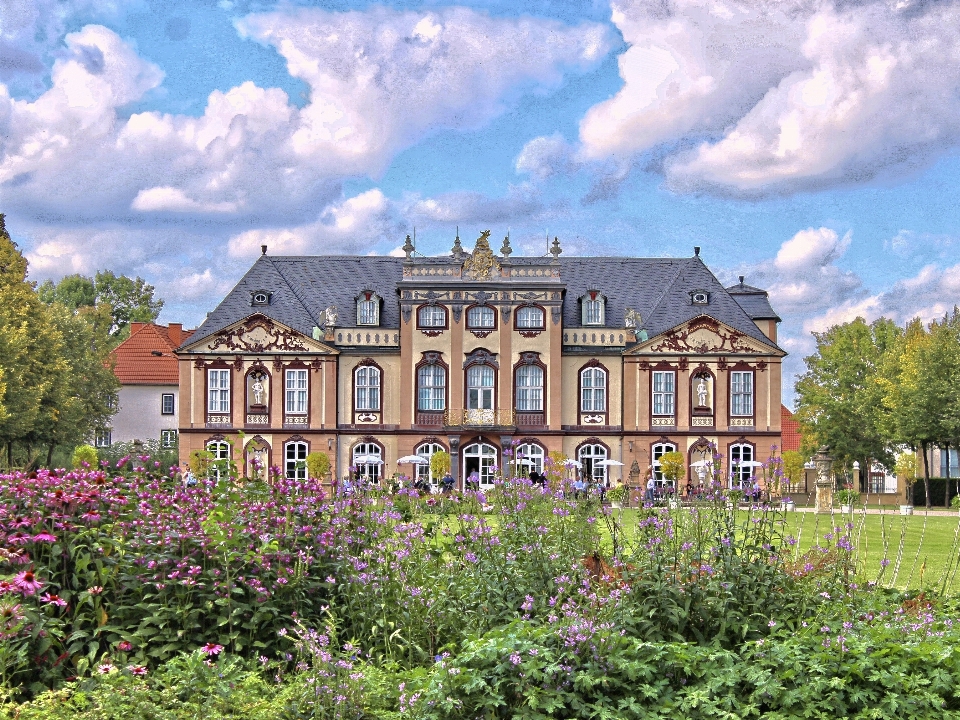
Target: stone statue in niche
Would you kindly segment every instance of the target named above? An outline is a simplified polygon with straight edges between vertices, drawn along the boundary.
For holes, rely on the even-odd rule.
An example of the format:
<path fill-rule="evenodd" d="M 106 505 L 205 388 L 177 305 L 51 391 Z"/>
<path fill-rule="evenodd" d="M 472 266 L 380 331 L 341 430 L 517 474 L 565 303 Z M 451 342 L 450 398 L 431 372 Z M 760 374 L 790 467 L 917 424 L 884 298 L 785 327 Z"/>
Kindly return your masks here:
<path fill-rule="evenodd" d="M 712 396 L 712 387 L 711 378 L 705 375 L 695 375 L 692 379 L 692 389 L 695 399 L 694 413 L 704 415 L 711 413 L 713 401 Z"/>
<path fill-rule="evenodd" d="M 265 389 L 260 377 L 258 376 L 255 380 L 251 388 L 254 396 L 254 402 L 257 406 L 263 404 Z"/>
<path fill-rule="evenodd" d="M 708 392 L 705 380 L 701 377 L 699 380 L 697 387 L 698 405 L 702 407 L 706 407 L 707 397 L 707 392 Z"/>

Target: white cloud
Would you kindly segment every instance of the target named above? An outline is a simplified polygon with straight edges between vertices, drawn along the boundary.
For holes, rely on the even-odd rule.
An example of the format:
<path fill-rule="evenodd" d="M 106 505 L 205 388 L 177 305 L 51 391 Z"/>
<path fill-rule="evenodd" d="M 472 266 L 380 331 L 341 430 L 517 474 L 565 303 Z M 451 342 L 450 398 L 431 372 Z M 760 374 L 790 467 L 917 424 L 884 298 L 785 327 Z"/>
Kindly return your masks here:
<path fill-rule="evenodd" d="M 618 59 L 624 85 L 616 95 L 592 107 L 581 120 L 578 156 L 584 161 L 614 161 L 629 166 L 648 150 L 666 153 L 661 165 L 671 188 L 682 191 L 708 191 L 747 196 L 790 192 L 858 182 L 914 170 L 960 141 L 960 4 L 955 0 L 939 3 L 872 1 L 849 3 L 809 0 L 666 0 L 657 4 L 637 0 L 615 0 L 611 17 L 630 47 Z"/>
<path fill-rule="evenodd" d="M 575 171 L 580 166 L 573 159 L 573 149 L 558 132 L 553 135 L 537 137 L 525 144 L 515 161 L 515 167 L 518 173 L 527 173 L 540 180 L 545 179 L 556 174 L 568 174 Z"/>
<path fill-rule="evenodd" d="M 408 198 L 402 210 L 404 216 L 411 222 L 421 224 L 442 224 L 473 223 L 500 224 L 518 220 L 530 220 L 539 218 L 552 211 L 543 204 L 537 189 L 527 185 L 509 186 L 507 194 L 502 197 L 490 197 L 482 193 L 470 191 L 456 191 L 422 199 L 414 197 Z"/>
<path fill-rule="evenodd" d="M 237 209 L 237 204 L 228 202 L 214 203 L 202 203 L 190 198 L 179 188 L 165 186 L 146 189 L 139 192 L 130 205 L 133 210 L 148 212 L 162 211 L 185 212 L 207 211 L 218 212 L 231 212 Z"/>

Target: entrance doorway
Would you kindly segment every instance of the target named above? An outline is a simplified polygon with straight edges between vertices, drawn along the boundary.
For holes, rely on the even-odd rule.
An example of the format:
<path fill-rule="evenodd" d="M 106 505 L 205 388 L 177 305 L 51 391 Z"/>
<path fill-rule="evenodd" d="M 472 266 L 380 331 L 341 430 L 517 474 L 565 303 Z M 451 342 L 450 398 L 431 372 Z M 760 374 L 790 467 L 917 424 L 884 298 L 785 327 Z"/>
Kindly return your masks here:
<path fill-rule="evenodd" d="M 475 477 L 480 489 L 488 489 L 493 487 L 495 473 L 494 467 L 497 463 L 497 449 L 492 445 L 482 442 L 467 445 L 462 452 L 463 458 L 463 469 L 464 487 L 470 489 L 471 478 Z"/>

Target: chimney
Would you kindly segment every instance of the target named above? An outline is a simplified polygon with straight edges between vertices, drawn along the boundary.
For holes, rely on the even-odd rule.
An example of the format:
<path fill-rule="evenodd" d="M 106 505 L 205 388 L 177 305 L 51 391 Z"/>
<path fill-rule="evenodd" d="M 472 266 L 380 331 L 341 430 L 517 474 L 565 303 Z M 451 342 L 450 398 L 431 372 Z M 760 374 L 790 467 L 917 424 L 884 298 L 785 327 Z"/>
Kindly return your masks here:
<path fill-rule="evenodd" d="M 130 334 L 132 335 L 139 331 L 139 330 L 143 328 L 146 323 L 140 322 L 130 322 Z"/>
<path fill-rule="evenodd" d="M 169 323 L 168 328 L 168 335 L 171 341 L 175 346 L 179 347 L 181 343 L 182 333 L 182 323 Z"/>

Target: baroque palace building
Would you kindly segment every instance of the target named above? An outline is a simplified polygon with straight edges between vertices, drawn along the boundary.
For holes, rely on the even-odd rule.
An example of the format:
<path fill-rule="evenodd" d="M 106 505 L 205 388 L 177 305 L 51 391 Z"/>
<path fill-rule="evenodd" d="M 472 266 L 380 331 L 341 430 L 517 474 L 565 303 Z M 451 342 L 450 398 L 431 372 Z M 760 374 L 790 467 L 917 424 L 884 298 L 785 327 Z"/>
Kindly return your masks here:
<path fill-rule="evenodd" d="M 179 350 L 181 462 L 203 447 L 251 474 L 257 461 L 300 475 L 308 452 L 327 452 L 336 476 L 358 471 L 371 477 L 418 473 L 431 480 L 429 465 L 397 464 L 401 457 L 449 451 L 458 486 L 475 471 L 485 487 L 496 471 L 523 457 L 521 472 L 542 468 L 547 454 L 555 450 L 582 463 L 585 475 L 601 480 L 635 477 L 671 449 L 686 454 L 694 484 L 712 443 L 724 457 L 724 471 L 737 483 L 754 474 L 753 462 L 766 460 L 781 437 L 781 361 L 786 353 L 777 345 L 777 318 L 764 291 L 741 283 L 725 289 L 700 258 L 698 247 L 691 258 L 562 257 L 559 241 L 545 257 L 513 257 L 508 238 L 495 255 L 484 232 L 469 253 L 456 238 L 451 254 L 437 257 L 418 256 L 408 236 L 403 257 L 351 256 L 273 257 L 264 251 L 244 277 Z"/>

